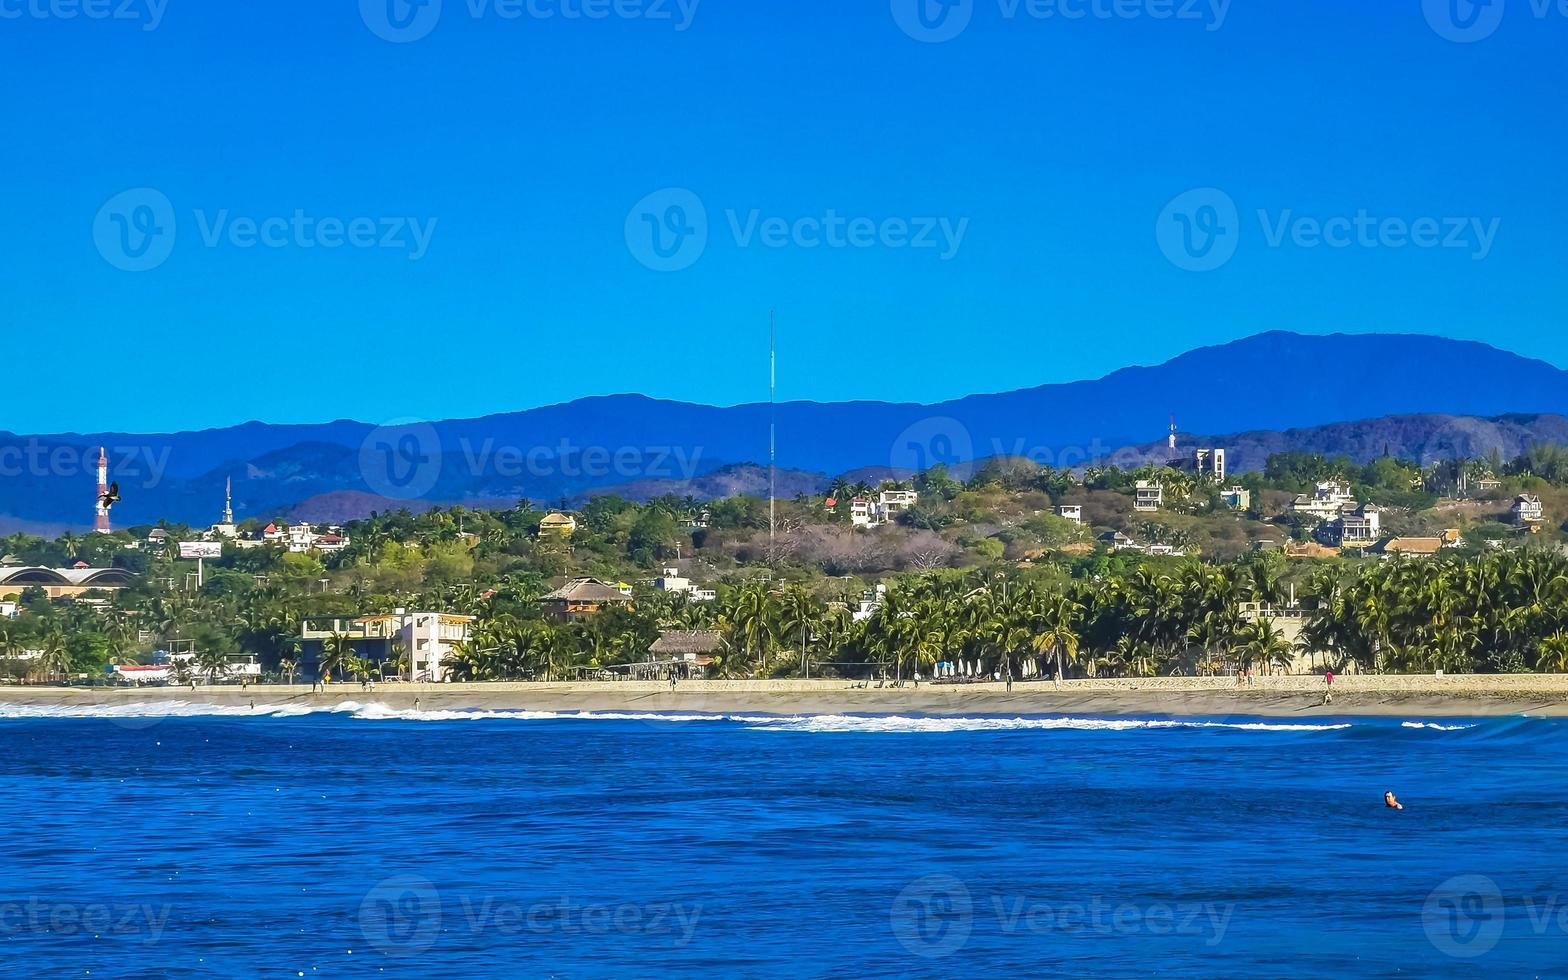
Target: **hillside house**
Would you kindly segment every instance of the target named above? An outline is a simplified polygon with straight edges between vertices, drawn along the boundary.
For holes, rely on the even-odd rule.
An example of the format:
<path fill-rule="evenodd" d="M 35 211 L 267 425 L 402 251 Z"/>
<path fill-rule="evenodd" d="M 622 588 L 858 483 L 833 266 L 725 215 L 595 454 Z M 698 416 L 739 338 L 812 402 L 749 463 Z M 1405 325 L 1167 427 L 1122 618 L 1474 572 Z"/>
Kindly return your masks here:
<path fill-rule="evenodd" d="M 1251 494 L 1249 490 L 1239 486 L 1234 486 L 1225 489 L 1220 493 L 1221 500 L 1228 509 L 1242 511 L 1250 509 L 1251 505 Z"/>
<path fill-rule="evenodd" d="M 877 527 L 896 521 L 898 516 L 917 503 L 920 495 L 914 490 L 883 490 L 875 498 L 857 497 L 851 501 L 851 521 L 853 525 L 861 527 Z"/>
<path fill-rule="evenodd" d="M 1077 524 L 1083 524 L 1082 505 L 1062 505 L 1055 508 L 1057 516 Z"/>
<path fill-rule="evenodd" d="M 1513 523 L 1519 527 L 1537 530 L 1544 521 L 1544 507 L 1538 495 L 1521 493 L 1515 499 L 1510 512 Z"/>
<path fill-rule="evenodd" d="M 1134 510 L 1140 512 L 1152 512 L 1160 510 L 1164 503 L 1164 495 L 1163 486 L 1156 481 L 1148 480 L 1139 480 L 1135 485 Z"/>
<path fill-rule="evenodd" d="M 1221 448 L 1198 448 L 1193 450 L 1187 456 L 1173 457 L 1168 462 L 1168 466 L 1173 469 L 1192 474 L 1197 477 L 1211 479 L 1216 483 L 1223 483 L 1227 477 L 1226 460 L 1226 450 Z"/>
<path fill-rule="evenodd" d="M 1331 480 L 1318 483 L 1313 493 L 1298 495 L 1290 506 L 1290 512 L 1315 518 L 1320 521 L 1333 521 L 1339 517 L 1347 504 L 1354 508 L 1355 503 L 1348 483 L 1338 480 Z"/>
<path fill-rule="evenodd" d="M 566 622 L 581 619 L 595 615 L 606 607 L 630 605 L 632 598 L 630 592 L 593 578 L 578 578 L 539 599 L 546 617 L 558 622 Z"/>
<path fill-rule="evenodd" d="M 573 516 L 557 512 L 548 513 L 540 522 L 538 534 L 541 539 L 548 537 L 569 538 L 574 534 L 577 528 L 577 522 Z"/>

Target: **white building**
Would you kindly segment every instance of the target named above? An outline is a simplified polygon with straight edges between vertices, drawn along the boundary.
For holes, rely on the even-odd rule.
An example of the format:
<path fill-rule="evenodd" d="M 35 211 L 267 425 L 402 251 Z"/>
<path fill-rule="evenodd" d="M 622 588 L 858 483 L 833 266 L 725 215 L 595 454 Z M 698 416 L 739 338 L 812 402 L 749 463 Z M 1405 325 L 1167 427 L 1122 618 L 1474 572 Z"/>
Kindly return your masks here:
<path fill-rule="evenodd" d="M 1339 480 L 1331 480 L 1318 483 L 1315 490 L 1311 495 L 1303 494 L 1296 497 L 1290 507 L 1291 512 L 1310 516 L 1322 521 L 1330 521 L 1338 518 L 1347 504 L 1355 507 L 1349 484 Z"/>
<path fill-rule="evenodd" d="M 1083 524 L 1082 509 L 1082 505 L 1061 505 L 1055 508 L 1057 516 L 1074 523 Z"/>
<path fill-rule="evenodd" d="M 270 523 L 261 532 L 262 543 L 282 544 L 289 553 L 303 554 L 314 551 L 328 553 L 340 551 L 348 546 L 349 541 L 342 533 L 342 527 L 330 526 L 320 533 L 310 524 L 281 525 Z"/>
<path fill-rule="evenodd" d="M 1162 485 L 1156 481 L 1148 480 L 1140 480 L 1136 482 L 1134 506 L 1136 511 L 1143 512 L 1152 512 L 1160 510 L 1163 506 L 1164 501 Z"/>
<path fill-rule="evenodd" d="M 1342 505 L 1339 515 L 1333 520 L 1325 523 L 1319 528 L 1318 536 L 1325 544 L 1344 547 L 1365 547 L 1376 543 L 1381 536 L 1380 509 L 1373 504 L 1358 505 L 1353 502 Z"/>
<path fill-rule="evenodd" d="M 899 515 L 913 506 L 918 502 L 918 492 L 910 490 L 883 490 L 875 498 L 857 497 L 851 501 L 851 521 L 853 525 L 863 527 L 877 527 L 895 521 Z"/>
<path fill-rule="evenodd" d="M 875 616 L 882 606 L 886 591 L 886 585 L 878 584 L 873 591 L 867 591 L 851 613 L 852 621 L 856 623 L 864 622 Z"/>
<path fill-rule="evenodd" d="M 679 568 L 667 567 L 661 577 L 655 579 L 654 586 L 661 591 L 683 593 L 692 601 L 699 602 L 715 601 L 717 597 L 717 590 L 699 589 L 687 578 L 679 574 Z"/>
<path fill-rule="evenodd" d="M 1539 496 L 1531 494 L 1522 494 L 1517 496 L 1511 509 L 1511 514 L 1514 524 L 1523 527 L 1528 527 L 1544 523 L 1544 506 Z"/>
<path fill-rule="evenodd" d="M 8 601 L 0 601 L 0 619 L 11 619 L 19 617 L 17 602 L 7 600 Z"/>
<path fill-rule="evenodd" d="M 1174 456 L 1167 462 L 1171 468 L 1190 473 L 1201 478 L 1211 478 L 1216 483 L 1224 483 L 1227 474 L 1226 463 L 1226 450 L 1222 448 L 1200 448 L 1192 450 L 1187 456 Z"/>
<path fill-rule="evenodd" d="M 1224 489 L 1221 493 L 1221 500 L 1230 510 L 1248 510 L 1251 506 L 1251 492 L 1245 488 L 1240 486 L 1234 486 Z"/>
<path fill-rule="evenodd" d="M 382 664 L 391 664 L 400 654 L 407 657 L 408 667 L 400 672 L 401 679 L 419 682 L 443 683 L 449 679 L 451 657 L 456 647 L 468 641 L 474 617 L 431 612 L 409 612 L 398 608 L 392 614 L 369 616 L 352 619 L 307 619 L 302 623 L 301 636 L 304 660 L 319 664 L 325 642 L 336 634 L 353 641 L 357 654 Z"/>

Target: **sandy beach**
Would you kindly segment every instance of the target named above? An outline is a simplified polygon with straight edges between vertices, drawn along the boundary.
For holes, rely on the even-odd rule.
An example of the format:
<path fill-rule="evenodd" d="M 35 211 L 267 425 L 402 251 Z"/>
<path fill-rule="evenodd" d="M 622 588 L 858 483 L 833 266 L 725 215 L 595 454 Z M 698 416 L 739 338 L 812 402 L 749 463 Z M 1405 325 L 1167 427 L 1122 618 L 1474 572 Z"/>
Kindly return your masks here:
<path fill-rule="evenodd" d="M 1259 677 L 1250 688 L 1238 688 L 1233 678 L 1173 678 L 1074 680 L 1057 687 L 1049 682 L 1016 683 L 1010 693 L 999 683 L 863 688 L 844 681 L 686 681 L 672 691 L 666 683 L 634 682 L 580 683 L 503 683 L 424 685 L 381 683 L 368 693 L 357 684 L 334 685 L 329 691 L 312 693 L 308 685 L 280 685 L 123 689 L 54 687 L 0 687 L 0 705 L 87 706 L 180 701 L 234 707 L 287 704 L 324 707 L 343 702 L 380 703 L 396 708 L 447 709 L 802 715 L 819 714 L 994 716 L 1067 714 L 1121 716 L 1411 716 L 1568 715 L 1568 675 L 1366 676 L 1337 677 L 1332 704 L 1322 705 L 1323 681 L 1318 676 Z"/>

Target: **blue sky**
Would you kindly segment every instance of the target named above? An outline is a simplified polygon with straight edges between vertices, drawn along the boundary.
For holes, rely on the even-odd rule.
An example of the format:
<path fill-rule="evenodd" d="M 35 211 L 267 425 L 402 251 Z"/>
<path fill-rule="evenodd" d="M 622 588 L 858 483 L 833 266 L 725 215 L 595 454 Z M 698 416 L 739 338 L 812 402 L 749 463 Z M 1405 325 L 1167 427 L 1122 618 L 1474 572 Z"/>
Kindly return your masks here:
<path fill-rule="evenodd" d="M 1447 22 L 1447 0 L 1223 5 L 1185 0 L 965 0 L 944 19 L 908 0 L 771 4 L 716 0 L 532 0 L 531 7 L 461 0 L 413 11 L 401 34 L 382 0 L 235 5 L 179 0 L 113 0 L 131 19 L 63 16 L 68 0 L 0 0 L 0 75 L 7 89 L 0 163 L 5 270 L 0 276 L 0 331 L 7 339 L 5 430 L 190 429 L 240 422 L 474 416 L 626 390 L 723 405 L 766 397 L 766 311 L 779 310 L 781 398 L 927 400 L 1090 377 L 1269 329 L 1427 332 L 1482 340 L 1568 366 L 1568 212 L 1561 178 L 1568 125 L 1568 17 L 1508 0 L 1501 21 Z"/>

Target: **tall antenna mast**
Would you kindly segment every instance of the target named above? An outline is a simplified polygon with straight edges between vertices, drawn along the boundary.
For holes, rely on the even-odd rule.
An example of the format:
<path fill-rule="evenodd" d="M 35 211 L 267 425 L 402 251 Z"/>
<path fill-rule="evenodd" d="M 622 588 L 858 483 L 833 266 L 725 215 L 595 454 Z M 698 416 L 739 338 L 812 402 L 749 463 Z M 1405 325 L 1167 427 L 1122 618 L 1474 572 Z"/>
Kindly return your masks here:
<path fill-rule="evenodd" d="M 769 465 L 769 562 L 773 561 L 775 541 L 776 455 L 776 325 L 774 311 L 770 310 L 769 333 L 770 355 L 770 382 L 769 405 L 770 431 Z"/>

